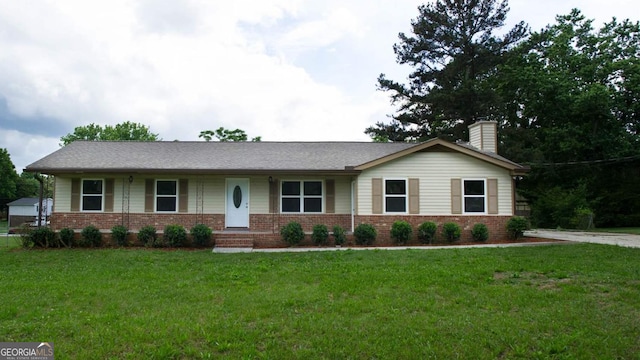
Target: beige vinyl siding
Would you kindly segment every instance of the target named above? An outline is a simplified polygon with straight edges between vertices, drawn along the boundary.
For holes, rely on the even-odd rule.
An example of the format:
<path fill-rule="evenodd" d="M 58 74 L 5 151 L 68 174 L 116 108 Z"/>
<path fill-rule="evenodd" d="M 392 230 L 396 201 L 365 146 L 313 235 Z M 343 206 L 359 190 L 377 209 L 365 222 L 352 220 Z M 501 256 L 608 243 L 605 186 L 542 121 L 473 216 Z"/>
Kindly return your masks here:
<path fill-rule="evenodd" d="M 372 215 L 372 178 L 395 178 L 400 177 L 419 178 L 420 210 L 420 215 L 451 215 L 451 178 L 481 178 L 485 179 L 494 178 L 498 180 L 498 215 L 512 215 L 512 207 L 511 177 L 508 171 L 504 169 L 459 153 L 447 152 L 425 152 L 423 153 L 416 153 L 364 171 L 358 178 L 357 182 L 358 210 L 359 215 Z"/>
<path fill-rule="evenodd" d="M 477 131 L 470 131 L 469 136 L 469 143 L 473 146 L 477 147 L 478 149 L 482 148 L 482 138 L 480 129 L 477 129 Z"/>
<path fill-rule="evenodd" d="M 269 186 L 268 177 L 254 177 L 250 179 L 250 214 L 269 214 Z"/>
<path fill-rule="evenodd" d="M 484 136 L 482 140 L 483 149 L 486 151 L 492 151 L 497 148 L 495 133 L 493 133 L 493 131 L 490 132 L 487 130 L 484 131 L 488 134 L 483 134 Z"/>
<path fill-rule="evenodd" d="M 351 178 L 343 177 L 341 178 L 335 178 L 335 214 L 351 214 Z"/>
<path fill-rule="evenodd" d="M 134 176 L 134 180 L 131 184 L 129 209 L 130 213 L 145 213 L 145 183 L 146 179 L 158 180 L 167 179 L 175 180 L 188 179 L 188 213 L 225 214 L 226 184 L 226 178 L 244 178 L 240 176 L 208 176 L 152 175 L 139 174 Z M 269 187 L 268 176 L 247 177 L 250 181 L 250 209 L 252 214 L 269 214 Z M 351 209 L 350 200 L 351 179 L 346 177 L 332 177 L 335 181 L 335 214 L 349 214 Z M 71 207 L 71 179 L 80 177 L 57 176 L 55 191 L 55 212 L 69 212 Z M 123 181 L 125 186 L 123 191 L 127 192 L 128 176 L 103 174 L 101 175 L 91 175 L 89 178 L 114 179 L 113 212 L 122 212 Z M 282 177 L 279 179 L 311 180 L 325 180 L 320 177 L 296 177 Z M 204 196 L 204 202 L 201 201 L 200 196 Z"/>
<path fill-rule="evenodd" d="M 71 208 L 71 178 L 56 176 L 55 181 L 54 197 L 55 199 L 53 212 L 69 212 Z"/>

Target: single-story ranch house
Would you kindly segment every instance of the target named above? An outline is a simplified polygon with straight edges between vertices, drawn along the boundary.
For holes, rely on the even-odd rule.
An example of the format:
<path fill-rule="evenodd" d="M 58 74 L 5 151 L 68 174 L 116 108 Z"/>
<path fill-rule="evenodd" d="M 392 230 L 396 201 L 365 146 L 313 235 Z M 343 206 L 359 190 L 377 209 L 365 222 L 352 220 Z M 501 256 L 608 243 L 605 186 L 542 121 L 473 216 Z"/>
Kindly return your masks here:
<path fill-rule="evenodd" d="M 418 143 L 333 142 L 114 142 L 76 141 L 27 166 L 26 171 L 55 175 L 55 193 L 51 227 L 56 230 L 66 227 L 80 229 L 92 224 L 107 232 L 115 225 L 124 225 L 134 232 L 144 226 L 153 225 L 160 231 L 168 224 L 181 224 L 187 229 L 200 222 L 212 228 L 217 242 L 240 237 L 251 246 L 262 247 L 281 246 L 280 228 L 291 221 L 299 221 L 307 233 L 316 224 L 339 225 L 349 231 L 362 222 L 372 224 L 378 229 L 378 244 L 390 244 L 389 229 L 395 220 L 408 220 L 415 229 L 423 221 L 433 221 L 439 225 L 452 220 L 463 228 L 463 240 L 470 240 L 470 228 L 477 223 L 487 224 L 491 238 L 506 238 L 505 224 L 515 211 L 515 178 L 526 173 L 528 169 L 496 154 L 497 140 L 496 122 L 479 122 L 470 127 L 470 143 L 452 143 L 439 139 Z"/>

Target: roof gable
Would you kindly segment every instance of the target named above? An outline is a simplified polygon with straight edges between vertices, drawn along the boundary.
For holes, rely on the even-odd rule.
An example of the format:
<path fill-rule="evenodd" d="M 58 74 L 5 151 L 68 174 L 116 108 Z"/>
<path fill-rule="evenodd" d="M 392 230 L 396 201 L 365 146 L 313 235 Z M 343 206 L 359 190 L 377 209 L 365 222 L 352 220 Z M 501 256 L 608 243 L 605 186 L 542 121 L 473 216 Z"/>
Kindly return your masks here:
<path fill-rule="evenodd" d="M 440 150 L 458 152 L 500 167 L 510 170 L 514 175 L 523 174 L 528 172 L 528 168 L 511 161 L 494 153 L 483 151 L 465 143 L 453 143 L 440 139 L 435 138 L 418 144 L 414 146 L 360 165 L 354 168 L 355 170 L 362 171 L 414 153 L 434 150 L 435 151 Z"/>

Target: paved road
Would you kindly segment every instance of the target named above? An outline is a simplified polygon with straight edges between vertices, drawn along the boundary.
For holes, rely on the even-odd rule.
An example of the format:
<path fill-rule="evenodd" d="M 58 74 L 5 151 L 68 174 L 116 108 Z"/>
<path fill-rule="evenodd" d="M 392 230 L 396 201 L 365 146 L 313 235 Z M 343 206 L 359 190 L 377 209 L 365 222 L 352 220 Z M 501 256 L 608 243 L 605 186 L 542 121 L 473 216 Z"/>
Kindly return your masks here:
<path fill-rule="evenodd" d="M 565 231 L 550 230 L 540 229 L 525 231 L 525 236 L 537 237 L 540 238 L 562 240 L 578 242 L 598 243 L 601 244 L 616 245 L 628 247 L 640 248 L 640 235 L 625 234 L 611 233 L 591 232 Z"/>

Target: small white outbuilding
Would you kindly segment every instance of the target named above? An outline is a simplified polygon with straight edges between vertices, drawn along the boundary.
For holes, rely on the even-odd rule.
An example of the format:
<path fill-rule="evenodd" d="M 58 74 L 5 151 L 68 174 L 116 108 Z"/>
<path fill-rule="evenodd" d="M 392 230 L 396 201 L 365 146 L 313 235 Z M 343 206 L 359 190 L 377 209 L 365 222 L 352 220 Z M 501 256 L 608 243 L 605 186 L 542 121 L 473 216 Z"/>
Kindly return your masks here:
<path fill-rule="evenodd" d="M 28 222 L 29 223 L 36 222 L 37 220 L 39 209 L 39 198 L 35 197 L 33 198 L 22 198 L 14 201 L 7 204 L 9 209 L 8 216 L 8 221 L 9 227 L 16 227 Z M 43 207 L 42 211 L 43 223 L 48 219 L 52 211 L 53 199 L 49 198 L 43 198 Z"/>

